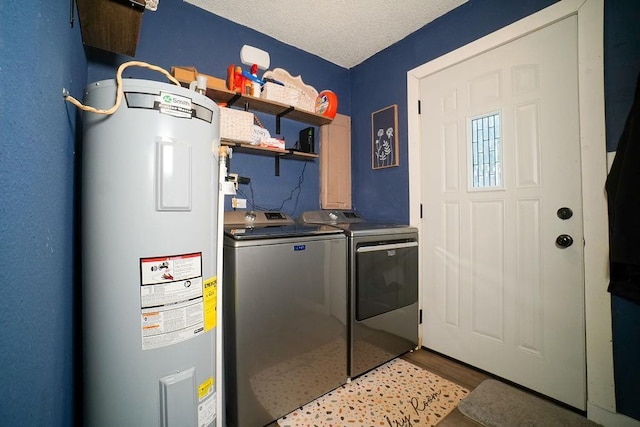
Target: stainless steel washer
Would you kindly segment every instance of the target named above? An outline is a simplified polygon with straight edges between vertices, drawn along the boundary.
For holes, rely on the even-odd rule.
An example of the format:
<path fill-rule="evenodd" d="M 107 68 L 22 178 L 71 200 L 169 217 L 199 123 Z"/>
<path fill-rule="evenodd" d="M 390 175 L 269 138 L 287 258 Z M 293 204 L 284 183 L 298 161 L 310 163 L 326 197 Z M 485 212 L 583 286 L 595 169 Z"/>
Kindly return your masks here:
<path fill-rule="evenodd" d="M 355 211 L 336 211 L 325 210 L 305 212 L 298 220 L 302 223 L 331 225 L 343 230 L 348 240 L 347 249 L 349 285 L 349 339 L 348 372 L 352 379 L 400 355 L 416 348 L 418 344 L 419 311 L 418 302 L 418 229 L 406 225 L 368 222 Z"/>
<path fill-rule="evenodd" d="M 297 224 L 288 216 L 279 212 L 260 212 L 250 213 L 235 211 L 225 213 L 224 262 L 224 339 L 226 419 L 229 426 L 263 426 L 345 383 L 347 378 L 346 238 L 340 230 L 329 226 Z"/>

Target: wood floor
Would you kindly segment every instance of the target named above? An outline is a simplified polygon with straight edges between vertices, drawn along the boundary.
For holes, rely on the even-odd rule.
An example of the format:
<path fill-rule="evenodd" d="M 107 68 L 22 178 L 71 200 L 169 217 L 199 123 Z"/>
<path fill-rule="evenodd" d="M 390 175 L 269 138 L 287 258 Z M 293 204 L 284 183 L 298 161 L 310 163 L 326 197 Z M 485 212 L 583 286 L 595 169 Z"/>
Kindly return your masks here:
<path fill-rule="evenodd" d="M 475 388 L 483 381 L 492 377 L 480 371 L 443 356 L 437 353 L 427 350 L 421 349 L 401 356 L 401 358 L 425 369 L 443 378 L 453 382 L 465 388 L 471 392 Z M 439 423 L 437 427 L 461 427 L 470 426 L 477 427 L 479 424 L 466 417 L 456 408 Z"/>

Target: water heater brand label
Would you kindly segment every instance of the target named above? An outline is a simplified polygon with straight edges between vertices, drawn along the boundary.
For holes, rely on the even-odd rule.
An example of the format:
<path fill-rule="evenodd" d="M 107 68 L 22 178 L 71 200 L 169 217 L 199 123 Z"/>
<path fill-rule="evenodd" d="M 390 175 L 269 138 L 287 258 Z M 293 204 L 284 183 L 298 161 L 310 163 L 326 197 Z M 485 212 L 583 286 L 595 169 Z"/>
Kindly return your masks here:
<path fill-rule="evenodd" d="M 159 108 L 160 112 L 177 117 L 188 118 L 192 118 L 192 102 L 190 98 L 177 95 L 171 93 L 161 92 Z"/>
<path fill-rule="evenodd" d="M 205 320 L 202 269 L 202 253 L 189 254 L 147 258 L 140 259 L 141 286 L 140 292 L 142 341 L 142 350 L 163 347 L 185 341 L 205 332 Z"/>
<path fill-rule="evenodd" d="M 294 251 L 302 251 L 306 249 L 306 245 L 294 245 Z"/>

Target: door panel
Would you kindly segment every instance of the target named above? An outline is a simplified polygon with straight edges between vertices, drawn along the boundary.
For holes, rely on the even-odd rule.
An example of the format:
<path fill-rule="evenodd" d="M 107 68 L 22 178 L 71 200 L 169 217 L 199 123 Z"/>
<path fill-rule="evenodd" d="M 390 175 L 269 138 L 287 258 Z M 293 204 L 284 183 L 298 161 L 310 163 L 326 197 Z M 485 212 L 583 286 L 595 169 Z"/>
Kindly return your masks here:
<path fill-rule="evenodd" d="M 422 259 L 425 284 L 423 342 L 425 346 L 488 371 L 581 409 L 586 405 L 582 205 L 577 70 L 577 18 L 572 16 L 485 53 L 421 79 L 422 122 L 424 173 L 422 179 L 424 210 Z M 495 126 L 481 129 L 478 146 L 473 146 L 474 119 L 498 116 Z M 562 234 L 572 235 L 574 244 L 564 249 L 556 245 L 556 237 Z M 558 217 L 557 210 L 565 206 L 573 209 L 574 215 L 565 221 Z M 492 187 L 477 186 L 488 181 Z"/>

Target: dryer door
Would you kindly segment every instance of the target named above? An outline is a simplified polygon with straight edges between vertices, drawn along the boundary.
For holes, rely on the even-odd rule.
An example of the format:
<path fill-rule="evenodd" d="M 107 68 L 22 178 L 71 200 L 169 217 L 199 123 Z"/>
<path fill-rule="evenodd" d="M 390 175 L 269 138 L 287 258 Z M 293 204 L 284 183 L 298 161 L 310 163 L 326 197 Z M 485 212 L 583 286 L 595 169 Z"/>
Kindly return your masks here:
<path fill-rule="evenodd" d="M 355 377 L 415 348 L 418 342 L 418 242 L 406 241 L 372 242 L 356 244 L 351 263 L 353 269 L 351 273 L 350 308 L 351 317 L 349 371 L 350 377 Z"/>
<path fill-rule="evenodd" d="M 418 251 L 418 243 L 414 241 L 388 244 L 359 246 L 356 250 L 356 260 L 357 264 L 355 294 L 356 301 L 355 312 L 356 320 L 360 321 L 416 303 L 418 298 L 417 273 Z"/>

